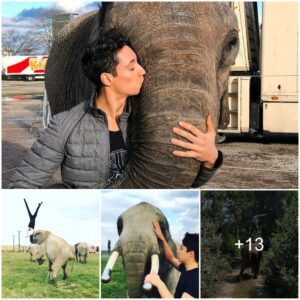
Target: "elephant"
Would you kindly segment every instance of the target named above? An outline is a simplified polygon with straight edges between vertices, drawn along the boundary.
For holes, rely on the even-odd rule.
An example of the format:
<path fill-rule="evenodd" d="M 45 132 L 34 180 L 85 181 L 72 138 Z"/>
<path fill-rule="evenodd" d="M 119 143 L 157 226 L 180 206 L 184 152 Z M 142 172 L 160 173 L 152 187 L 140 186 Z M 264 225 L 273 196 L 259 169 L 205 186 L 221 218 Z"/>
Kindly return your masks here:
<path fill-rule="evenodd" d="M 170 264 L 165 257 L 161 242 L 157 238 L 153 230 L 152 220 L 156 219 L 159 223 L 163 233 L 175 256 L 177 248 L 171 236 L 168 221 L 160 209 L 146 202 L 141 202 L 131 207 L 119 216 L 117 223 L 117 227 L 119 238 L 107 263 L 102 275 L 102 283 L 106 283 L 110 281 L 113 268 L 118 257 L 121 255 L 127 280 L 128 296 L 131 298 L 139 298 L 143 296 L 152 297 L 159 297 L 157 290 L 153 288 L 149 283 L 143 284 L 145 276 L 151 272 L 157 273 L 164 282 L 170 291 L 174 294 L 179 276 L 179 272 L 174 268 Z"/>
<path fill-rule="evenodd" d="M 260 261 L 262 260 L 262 251 L 258 251 L 259 247 L 258 243 L 251 243 L 251 249 L 249 252 L 249 244 L 244 245 L 241 250 L 241 268 L 239 276 L 240 276 L 240 280 L 242 278 L 244 270 L 249 267 L 250 267 L 254 276 L 253 278 L 256 279 L 259 274 Z"/>
<path fill-rule="evenodd" d="M 78 261 L 82 263 L 87 263 L 87 258 L 89 250 L 89 245 L 86 243 L 81 242 L 76 244 L 75 245 L 75 255 L 77 263 Z"/>
<path fill-rule="evenodd" d="M 35 230 L 30 237 L 31 243 L 40 245 L 41 249 L 43 250 L 47 257 L 49 261 L 49 265 L 50 279 L 54 284 L 57 279 L 57 273 L 62 266 L 63 272 L 63 277 L 64 281 L 68 277 L 67 272 L 67 263 L 71 260 L 75 259 L 74 247 L 70 245 L 63 239 L 55 235 L 49 231 L 39 230 Z"/>
<path fill-rule="evenodd" d="M 43 264 L 45 260 L 44 257 L 46 254 L 42 246 L 35 244 L 33 244 L 28 247 L 27 251 L 30 255 L 30 261 L 35 262 L 37 261 L 39 265 Z"/>
<path fill-rule="evenodd" d="M 103 2 L 101 10 L 88 13 L 77 18 L 62 29 L 53 42 L 46 67 L 45 86 L 52 114 L 67 110 L 90 97 L 96 88 L 84 75 L 80 62 L 87 45 L 98 38 L 100 32 L 114 28 L 118 30 L 130 40 L 142 66 L 146 71 L 145 80 L 140 94 L 132 99 L 132 114 L 130 119 L 128 132 L 130 151 L 130 159 L 121 180 L 114 183 L 110 188 L 190 188 L 201 168 L 199 161 L 174 156 L 173 151 L 177 148 L 169 142 L 174 135 L 171 129 L 181 121 L 189 122 L 204 132 L 206 131 L 206 119 L 208 115 L 212 116 L 214 127 L 224 128 L 228 122 L 229 116 L 227 97 L 228 76 L 239 50 L 238 27 L 234 12 L 226 2 Z"/>

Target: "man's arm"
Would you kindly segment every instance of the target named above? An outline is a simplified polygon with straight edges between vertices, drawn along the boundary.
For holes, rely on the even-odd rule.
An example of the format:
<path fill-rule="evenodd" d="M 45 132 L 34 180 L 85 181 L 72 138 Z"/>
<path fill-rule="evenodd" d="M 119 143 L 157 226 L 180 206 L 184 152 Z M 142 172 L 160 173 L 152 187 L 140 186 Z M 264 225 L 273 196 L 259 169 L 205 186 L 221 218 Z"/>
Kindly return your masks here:
<path fill-rule="evenodd" d="M 149 273 L 145 278 L 144 282 L 146 283 L 150 283 L 156 287 L 162 299 L 163 298 L 173 298 L 173 296 L 168 289 L 164 282 L 160 279 L 159 275 L 158 275 L 154 273 Z"/>
<path fill-rule="evenodd" d="M 189 294 L 185 292 L 183 293 L 181 298 L 195 298 L 193 297 Z"/>
<path fill-rule="evenodd" d="M 60 118 L 64 115 L 60 114 L 55 116 L 54 116 L 49 125 L 34 144 L 21 163 L 13 177 L 9 185 L 9 188 L 40 188 L 46 185 L 50 180 L 64 158 L 64 144 L 61 132 Z"/>
<path fill-rule="evenodd" d="M 168 261 L 173 265 L 177 270 L 180 264 L 179 260 L 175 257 L 172 250 L 164 237 L 159 224 L 157 220 L 153 220 L 152 223 L 153 225 L 153 229 L 157 237 L 161 240 L 163 249 L 166 257 Z"/>
<path fill-rule="evenodd" d="M 188 158 L 192 158 L 197 160 L 201 163 L 199 171 L 191 187 L 198 187 L 204 184 L 212 178 L 216 172 L 218 168 L 222 165 L 223 159 L 222 153 L 217 150 L 215 143 L 216 133 L 214 129 L 212 120 L 210 115 L 208 116 L 206 121 L 207 125 L 207 131 L 208 132 L 204 133 L 194 126 L 186 122 L 179 122 L 179 124 L 183 129 L 177 127 L 173 128 L 173 132 L 178 135 L 186 139 L 188 141 L 186 142 L 178 139 L 172 138 L 171 143 L 182 148 L 187 151 L 182 151 L 176 150 L 172 153 L 176 156 Z"/>
<path fill-rule="evenodd" d="M 154 273 L 149 273 L 145 278 L 144 282 L 146 283 L 150 283 L 156 287 L 162 299 L 163 298 L 169 298 L 167 299 L 174 298 L 174 297 L 170 292 L 164 282 L 160 279 L 159 275 L 158 275 Z M 189 293 L 185 292 L 184 291 L 181 298 L 194 298 Z"/>

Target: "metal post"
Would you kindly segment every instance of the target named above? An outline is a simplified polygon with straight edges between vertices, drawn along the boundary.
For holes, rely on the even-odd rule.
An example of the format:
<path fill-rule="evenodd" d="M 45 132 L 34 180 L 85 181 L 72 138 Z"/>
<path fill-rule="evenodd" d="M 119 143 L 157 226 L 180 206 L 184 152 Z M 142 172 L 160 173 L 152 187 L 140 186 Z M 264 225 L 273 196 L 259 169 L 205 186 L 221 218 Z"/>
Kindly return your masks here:
<path fill-rule="evenodd" d="M 21 232 L 19 229 L 18 234 L 18 252 L 20 252 L 20 232 Z"/>

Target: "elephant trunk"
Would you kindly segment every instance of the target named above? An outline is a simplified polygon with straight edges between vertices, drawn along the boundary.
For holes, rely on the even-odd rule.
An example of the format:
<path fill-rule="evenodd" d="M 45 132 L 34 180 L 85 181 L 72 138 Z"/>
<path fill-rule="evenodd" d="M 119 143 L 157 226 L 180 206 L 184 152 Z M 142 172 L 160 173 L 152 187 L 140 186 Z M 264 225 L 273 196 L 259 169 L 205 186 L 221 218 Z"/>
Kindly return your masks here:
<path fill-rule="evenodd" d="M 151 270 L 156 273 L 158 273 L 159 267 L 159 259 L 157 254 L 157 250 L 152 246 L 144 235 L 136 235 L 134 240 L 126 239 L 121 245 L 121 250 L 125 272 L 126 272 L 128 292 L 129 298 L 141 298 L 145 291 L 151 290 L 152 286 L 144 285 L 145 276 L 151 272 Z"/>
<path fill-rule="evenodd" d="M 131 298 L 141 298 L 143 294 L 142 286 L 143 286 L 146 268 L 146 258 L 144 254 L 142 253 L 137 253 L 133 252 L 131 253 L 127 253 L 123 258 L 126 273 L 128 292 L 128 296 Z"/>

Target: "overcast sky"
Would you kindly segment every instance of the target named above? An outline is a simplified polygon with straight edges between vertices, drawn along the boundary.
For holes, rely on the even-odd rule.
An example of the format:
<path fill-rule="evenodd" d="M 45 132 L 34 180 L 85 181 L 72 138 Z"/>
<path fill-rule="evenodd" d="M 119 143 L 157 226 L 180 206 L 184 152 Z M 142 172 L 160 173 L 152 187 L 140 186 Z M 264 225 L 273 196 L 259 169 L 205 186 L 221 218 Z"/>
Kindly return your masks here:
<path fill-rule="evenodd" d="M 82 241 L 92 245 L 99 245 L 100 239 L 100 230 L 99 209 L 100 191 L 90 190 L 2 190 L 1 213 L 2 236 L 1 240 L 3 245 L 12 245 L 13 241 L 13 235 L 15 235 L 15 242 L 17 245 L 18 237 L 18 230 L 21 230 L 21 244 L 26 245 L 30 244 L 29 239 L 25 237 L 27 230 L 29 219 L 23 199 L 26 199 L 32 213 L 34 213 L 39 202 L 43 202 L 38 213 L 36 220 L 36 229 L 48 230 L 61 237 L 71 244 Z"/>
<path fill-rule="evenodd" d="M 103 250 L 107 250 L 107 241 L 111 239 L 111 245 L 113 248 L 118 238 L 116 222 L 120 214 L 121 214 L 130 207 L 140 202 L 147 202 L 159 208 L 164 213 L 168 220 L 170 227 L 171 234 L 174 240 L 180 243 L 186 232 L 195 233 L 199 233 L 199 200 L 199 195 L 198 191 L 191 190 L 185 191 L 148 190 L 126 191 L 118 191 L 103 191 L 101 198 L 101 246 Z"/>

